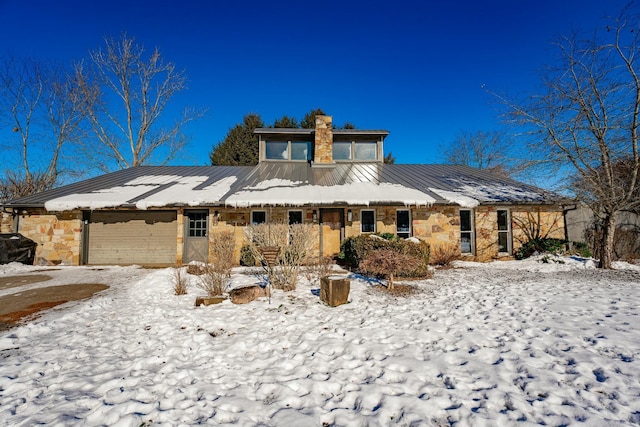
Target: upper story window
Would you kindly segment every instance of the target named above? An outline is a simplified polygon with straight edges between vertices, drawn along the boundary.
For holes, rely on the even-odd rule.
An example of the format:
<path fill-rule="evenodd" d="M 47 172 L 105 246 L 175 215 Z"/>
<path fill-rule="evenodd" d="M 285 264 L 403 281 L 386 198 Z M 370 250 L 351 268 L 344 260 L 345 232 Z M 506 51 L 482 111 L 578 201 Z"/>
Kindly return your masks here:
<path fill-rule="evenodd" d="M 311 143 L 306 141 L 266 141 L 265 146 L 265 158 L 268 160 L 293 160 L 306 161 L 311 160 Z"/>
<path fill-rule="evenodd" d="M 369 141 L 339 142 L 333 141 L 333 159 L 337 161 L 353 160 L 358 161 L 374 161 L 378 159 L 378 143 L 374 141 Z"/>

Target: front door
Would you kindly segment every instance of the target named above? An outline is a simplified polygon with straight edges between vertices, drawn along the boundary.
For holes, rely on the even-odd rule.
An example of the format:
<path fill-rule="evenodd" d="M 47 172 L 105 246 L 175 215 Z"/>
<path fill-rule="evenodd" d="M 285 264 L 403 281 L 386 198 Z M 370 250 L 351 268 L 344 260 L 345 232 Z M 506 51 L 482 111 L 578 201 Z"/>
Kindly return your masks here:
<path fill-rule="evenodd" d="M 344 237 L 344 209 L 330 208 L 325 209 L 320 209 L 320 222 L 321 256 L 332 256 L 338 254 L 340 251 L 340 245 Z"/>
<path fill-rule="evenodd" d="M 184 240 L 183 263 L 188 263 L 192 261 L 207 262 L 208 258 L 208 211 L 204 210 L 190 210 L 185 212 L 185 216 L 184 221 L 185 225 Z"/>

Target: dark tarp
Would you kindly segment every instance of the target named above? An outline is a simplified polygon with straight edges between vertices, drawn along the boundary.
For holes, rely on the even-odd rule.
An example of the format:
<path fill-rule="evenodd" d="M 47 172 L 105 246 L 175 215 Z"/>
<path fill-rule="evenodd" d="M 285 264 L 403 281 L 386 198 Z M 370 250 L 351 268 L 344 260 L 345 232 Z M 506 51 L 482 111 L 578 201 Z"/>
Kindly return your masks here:
<path fill-rule="evenodd" d="M 8 233 L 6 234 L 0 234 L 0 264 L 4 264 L 12 262 L 20 262 L 24 264 L 33 265 L 36 251 L 37 243 L 30 239 L 29 239 L 18 233 Z"/>

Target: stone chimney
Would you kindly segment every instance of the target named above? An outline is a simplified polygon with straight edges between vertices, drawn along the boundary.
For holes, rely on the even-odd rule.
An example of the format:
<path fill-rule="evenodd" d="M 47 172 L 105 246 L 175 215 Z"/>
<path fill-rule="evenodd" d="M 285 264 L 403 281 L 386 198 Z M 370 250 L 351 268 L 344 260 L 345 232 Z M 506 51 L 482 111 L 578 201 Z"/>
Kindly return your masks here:
<path fill-rule="evenodd" d="M 333 143 L 332 116 L 318 115 L 315 118 L 315 133 L 314 156 L 314 164 L 321 164 L 325 165 L 334 163 L 333 158 L 333 150 L 332 145 Z"/>

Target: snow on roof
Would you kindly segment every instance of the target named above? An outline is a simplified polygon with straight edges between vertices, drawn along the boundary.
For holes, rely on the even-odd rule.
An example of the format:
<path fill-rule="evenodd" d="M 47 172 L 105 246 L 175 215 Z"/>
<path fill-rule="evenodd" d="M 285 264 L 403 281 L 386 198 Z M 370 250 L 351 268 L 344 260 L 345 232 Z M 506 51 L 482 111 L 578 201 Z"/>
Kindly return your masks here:
<path fill-rule="evenodd" d="M 365 206 L 376 204 L 415 206 L 426 206 L 434 204 L 454 204 L 465 207 L 474 207 L 480 204 L 509 203 L 560 203 L 560 197 L 538 188 L 472 168 L 452 165 L 388 165 L 380 163 L 337 163 L 329 167 L 315 167 L 304 162 L 270 162 L 251 167 L 205 166 L 149 166 L 132 168 L 96 177 L 9 202 L 5 206 L 18 207 L 43 207 L 50 211 L 128 207 L 143 209 L 177 206 L 206 206 L 223 205 L 241 207 L 275 205 L 283 206 L 326 205 L 336 204 Z"/>
<path fill-rule="evenodd" d="M 237 207 L 261 206 L 269 204 L 275 204 L 283 206 L 333 204 L 343 203 L 349 205 L 366 205 L 384 203 L 400 203 L 406 205 L 428 206 L 434 203 L 436 199 L 418 190 L 397 184 L 385 183 L 376 184 L 369 182 L 353 182 L 345 184 L 328 186 L 312 185 L 301 185 L 295 182 L 279 179 L 274 180 L 264 181 L 257 186 L 245 188 L 229 196 L 226 200 L 226 205 Z"/>
<path fill-rule="evenodd" d="M 225 194 L 229 192 L 232 184 L 238 179 L 234 176 L 226 177 L 203 188 L 197 188 L 210 178 L 206 176 L 146 175 L 132 180 L 120 186 L 84 193 L 77 193 L 53 199 L 45 202 L 45 210 L 50 211 L 60 211 L 76 209 L 91 209 L 110 208 L 134 204 L 139 209 L 145 209 L 180 204 L 195 206 L 211 203 L 219 202 Z"/>

